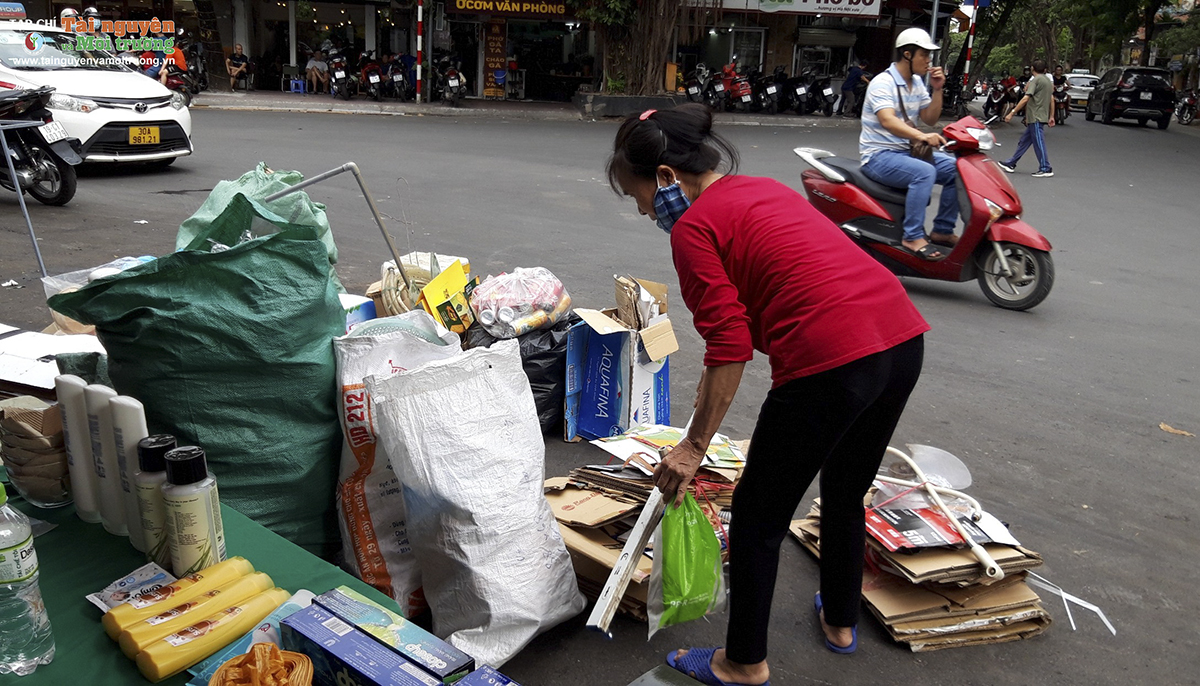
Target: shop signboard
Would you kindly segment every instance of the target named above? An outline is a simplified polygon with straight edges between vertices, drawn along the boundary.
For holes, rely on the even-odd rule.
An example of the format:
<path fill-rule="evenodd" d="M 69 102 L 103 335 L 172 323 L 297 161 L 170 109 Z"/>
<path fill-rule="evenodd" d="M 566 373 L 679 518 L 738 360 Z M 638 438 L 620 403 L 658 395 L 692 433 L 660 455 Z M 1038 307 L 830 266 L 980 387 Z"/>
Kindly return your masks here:
<path fill-rule="evenodd" d="M 486 31 L 484 45 L 484 97 L 504 99 L 505 94 L 505 88 L 507 73 L 507 33 L 506 18 L 493 18 L 486 25 Z"/>
<path fill-rule="evenodd" d="M 485 14 L 495 17 L 515 17 L 563 21 L 574 18 L 563 0 L 541 1 L 513 0 L 453 0 L 447 11 L 458 13 Z M 877 3 L 882 0 L 870 0 Z"/>
<path fill-rule="evenodd" d="M 744 5 L 747 10 L 758 9 L 765 12 L 809 13 L 833 16 L 878 17 L 884 0 L 727 0 L 723 5 L 725 9 L 734 9 L 736 4 L 739 8 Z"/>

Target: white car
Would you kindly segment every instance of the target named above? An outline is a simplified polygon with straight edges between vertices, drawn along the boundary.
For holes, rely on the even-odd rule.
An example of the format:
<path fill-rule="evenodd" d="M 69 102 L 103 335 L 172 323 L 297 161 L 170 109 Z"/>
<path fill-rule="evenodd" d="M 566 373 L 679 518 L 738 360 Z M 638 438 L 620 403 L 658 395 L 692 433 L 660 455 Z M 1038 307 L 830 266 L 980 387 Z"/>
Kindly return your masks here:
<path fill-rule="evenodd" d="M 78 53 L 71 42 L 73 35 L 59 28 L 14 21 L 0 21 L 0 90 L 51 86 L 56 89 L 48 104 L 56 121 L 62 124 L 70 136 L 81 140 L 81 156 L 85 162 L 151 162 L 164 166 L 193 151 L 191 139 L 191 119 L 183 94 L 171 92 L 159 82 L 125 66 L 116 56 L 103 52 Z"/>
<path fill-rule="evenodd" d="M 1069 106 L 1073 109 L 1082 110 L 1086 109 L 1088 100 L 1089 94 L 1095 87 L 1100 77 L 1085 72 L 1074 72 L 1067 74 Z"/>

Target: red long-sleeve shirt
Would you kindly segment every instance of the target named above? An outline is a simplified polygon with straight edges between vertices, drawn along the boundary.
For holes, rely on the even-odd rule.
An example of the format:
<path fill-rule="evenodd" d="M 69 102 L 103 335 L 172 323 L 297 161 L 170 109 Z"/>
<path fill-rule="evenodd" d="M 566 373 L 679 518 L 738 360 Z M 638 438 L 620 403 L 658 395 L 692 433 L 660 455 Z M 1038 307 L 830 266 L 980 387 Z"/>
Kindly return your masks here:
<path fill-rule="evenodd" d="M 798 193 L 773 179 L 728 175 L 711 184 L 675 224 L 671 234 L 671 246 L 685 304 L 693 314 L 694 325 L 706 343 L 706 367 L 751 360 L 755 349 L 769 356 L 774 388 L 800 377 L 815 374 L 889 348 L 930 330 L 896 277 L 857 246 Z"/>

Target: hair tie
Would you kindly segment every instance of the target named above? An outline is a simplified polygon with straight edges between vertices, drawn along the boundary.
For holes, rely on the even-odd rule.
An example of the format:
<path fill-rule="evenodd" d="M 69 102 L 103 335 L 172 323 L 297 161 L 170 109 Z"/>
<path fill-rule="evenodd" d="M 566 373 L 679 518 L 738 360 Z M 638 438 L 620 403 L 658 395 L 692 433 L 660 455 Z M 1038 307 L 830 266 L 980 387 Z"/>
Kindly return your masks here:
<path fill-rule="evenodd" d="M 658 111 L 655 109 L 649 109 L 642 113 L 639 117 L 639 121 L 645 121 L 649 119 L 651 115 Z"/>

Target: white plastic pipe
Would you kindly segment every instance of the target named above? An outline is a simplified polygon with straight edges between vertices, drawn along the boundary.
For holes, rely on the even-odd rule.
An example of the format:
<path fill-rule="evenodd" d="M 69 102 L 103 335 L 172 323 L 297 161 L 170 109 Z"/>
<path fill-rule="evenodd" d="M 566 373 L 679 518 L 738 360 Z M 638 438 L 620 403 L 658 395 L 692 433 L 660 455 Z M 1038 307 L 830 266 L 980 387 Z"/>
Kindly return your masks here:
<path fill-rule="evenodd" d="M 100 515 L 102 524 L 110 534 L 127 537 L 128 531 L 125 520 L 125 508 L 113 434 L 110 400 L 117 395 L 113 389 L 93 383 L 84 389 L 84 394 L 94 467 L 98 485 Z"/>
<path fill-rule="evenodd" d="M 70 481 L 77 515 L 84 521 L 90 523 L 100 523 L 101 517 L 98 508 L 98 488 L 92 456 L 84 396 L 84 389 L 87 385 L 86 381 L 76 375 L 61 375 L 55 378 L 56 392 L 63 420 L 64 440 L 67 449 Z"/>
<path fill-rule="evenodd" d="M 134 398 L 126 396 L 118 396 L 111 399 L 109 403 L 112 416 L 114 442 L 116 451 L 121 487 L 125 510 L 125 519 L 131 544 L 138 552 L 147 552 L 149 548 L 141 522 L 141 517 L 137 495 L 135 477 L 139 468 L 137 449 L 138 441 L 148 436 L 143 404 Z"/>

